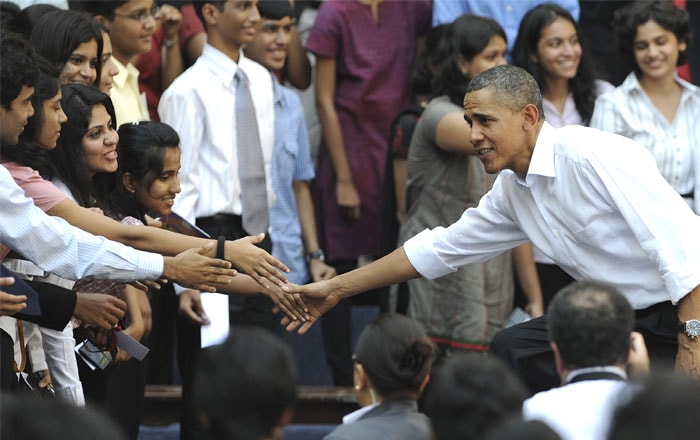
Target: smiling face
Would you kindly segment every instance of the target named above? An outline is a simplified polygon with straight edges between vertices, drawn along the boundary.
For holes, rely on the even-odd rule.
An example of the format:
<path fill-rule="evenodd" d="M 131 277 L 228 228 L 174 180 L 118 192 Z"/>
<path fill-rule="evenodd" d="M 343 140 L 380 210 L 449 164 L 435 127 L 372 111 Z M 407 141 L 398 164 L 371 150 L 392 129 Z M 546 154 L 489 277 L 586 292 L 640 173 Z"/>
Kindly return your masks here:
<path fill-rule="evenodd" d="M 82 140 L 82 144 L 88 169 L 92 176 L 101 172 L 111 173 L 116 172 L 118 167 L 117 156 L 117 146 L 119 137 L 114 127 L 112 119 L 104 105 L 98 104 L 93 106 L 88 129 Z"/>
<path fill-rule="evenodd" d="M 97 41 L 93 39 L 87 42 L 81 44 L 73 51 L 61 70 L 59 77 L 59 81 L 61 85 L 72 83 L 77 83 L 89 85 L 93 84 L 97 77 L 97 72 L 96 68 L 98 59 L 97 57 L 98 49 Z"/>
<path fill-rule="evenodd" d="M 278 71 L 283 68 L 291 40 L 291 33 L 293 22 L 291 17 L 285 17 L 279 20 L 265 19 L 261 22 L 252 42 L 245 47 L 245 54 L 268 69 L 274 71 Z"/>
<path fill-rule="evenodd" d="M 41 127 L 35 139 L 38 144 L 43 148 L 50 150 L 56 147 L 57 140 L 60 136 L 62 124 L 66 122 L 67 118 L 62 108 L 61 103 L 62 94 L 59 88 L 57 95 L 50 99 L 43 101 L 42 106 L 43 119 Z"/>
<path fill-rule="evenodd" d="M 176 147 L 166 147 L 163 151 L 164 155 L 163 168 L 161 172 L 151 184 L 147 187 L 145 182 L 133 182 L 129 173 L 124 174 L 125 184 L 131 191 L 133 189 L 136 198 L 138 202 L 146 211 L 151 212 L 158 216 L 167 215 L 171 213 L 175 197 L 180 191 L 180 181 L 178 175 L 180 167 L 180 150 Z"/>
<path fill-rule="evenodd" d="M 582 53 L 582 48 L 579 41 L 579 37 L 574 24 L 565 18 L 559 17 L 553 22 L 542 29 L 540 38 L 537 44 L 537 54 L 533 55 L 540 66 L 543 74 L 546 79 L 571 79 L 576 76 L 580 62 Z"/>
<path fill-rule="evenodd" d="M 110 35 L 106 32 L 102 32 L 103 44 L 102 66 L 100 84 L 100 91 L 108 95 L 113 86 L 113 77 L 119 73 L 119 70 L 112 58 L 113 52 Z"/>
<path fill-rule="evenodd" d="M 477 54 L 469 61 L 465 61 L 462 67 L 462 73 L 467 78 L 473 78 L 484 71 L 496 66 L 508 64 L 505 58 L 507 47 L 506 41 L 500 35 L 494 35 L 483 50 Z"/>
<path fill-rule="evenodd" d="M 673 76 L 678 62 L 679 52 L 684 51 L 687 47 L 687 42 L 679 42 L 675 34 L 669 30 L 664 28 L 654 21 L 649 21 L 637 27 L 637 32 L 633 44 L 633 50 L 636 62 L 640 69 L 644 77 L 651 79 L 659 79 Z"/>
<path fill-rule="evenodd" d="M 227 0 L 223 6 L 223 11 L 213 5 L 207 4 L 203 9 L 203 13 L 207 22 L 208 41 L 215 47 L 227 53 L 235 52 L 245 45 L 252 42 L 261 19 L 257 6 L 258 0 Z"/>
<path fill-rule="evenodd" d="M 18 95 L 11 103 L 9 111 L 5 106 L 0 105 L 0 141 L 9 145 L 17 145 L 19 141 L 19 137 L 27 123 L 29 118 L 35 113 L 31 102 L 31 98 L 34 93 L 34 87 L 23 86 Z"/>
<path fill-rule="evenodd" d="M 529 104 L 522 109 L 516 111 L 497 102 L 493 89 L 489 87 L 467 93 L 464 100 L 465 119 L 471 128 L 471 143 L 475 146 L 476 155 L 482 162 L 487 173 L 494 174 L 505 169 L 509 169 L 521 175 L 526 174 L 534 146 L 534 142 L 528 134 L 525 128 L 537 121 L 537 108 L 533 105 Z M 533 108 L 535 113 L 533 118 Z"/>

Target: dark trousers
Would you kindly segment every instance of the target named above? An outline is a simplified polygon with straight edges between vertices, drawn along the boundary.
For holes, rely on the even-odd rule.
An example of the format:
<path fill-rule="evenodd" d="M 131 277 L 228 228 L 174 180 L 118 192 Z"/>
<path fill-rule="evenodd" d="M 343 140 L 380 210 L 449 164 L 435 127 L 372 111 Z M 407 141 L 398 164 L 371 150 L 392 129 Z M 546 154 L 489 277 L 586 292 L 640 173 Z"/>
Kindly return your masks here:
<path fill-rule="evenodd" d="M 491 354 L 502 358 L 516 370 L 529 388 L 532 394 L 552 388 L 560 385 L 560 379 L 556 371 L 553 353 L 549 345 L 546 315 L 500 331 L 492 340 L 490 348 Z M 652 373 L 659 369 L 666 369 L 674 365 L 677 351 L 677 308 L 667 301 L 635 312 L 636 318 L 635 329 L 644 336 L 649 355 Z"/>
<path fill-rule="evenodd" d="M 177 340 L 177 355 L 182 385 L 182 409 L 180 421 L 180 440 L 187 440 L 201 438 L 201 430 L 195 406 L 192 398 L 194 373 L 201 344 L 200 327 L 192 323 L 185 317 L 178 315 L 176 320 Z M 275 317 L 272 312 L 273 303 L 268 297 L 261 295 L 229 295 L 230 324 L 248 324 L 273 330 L 275 324 Z M 228 240 L 234 240 L 251 235 L 243 229 L 241 217 L 235 215 L 219 214 L 215 216 L 197 219 L 196 225 L 213 237 L 224 236 Z M 272 243 L 267 233 L 265 239 L 257 245 L 271 253 Z"/>
<path fill-rule="evenodd" d="M 536 269 L 540 283 L 543 299 L 543 306 L 545 310 L 557 292 L 575 280 L 567 273 L 556 264 L 548 264 L 536 263 Z M 515 297 L 514 304 L 523 308 L 527 305 L 527 299 L 522 290 L 516 276 L 515 278 L 516 284 Z"/>

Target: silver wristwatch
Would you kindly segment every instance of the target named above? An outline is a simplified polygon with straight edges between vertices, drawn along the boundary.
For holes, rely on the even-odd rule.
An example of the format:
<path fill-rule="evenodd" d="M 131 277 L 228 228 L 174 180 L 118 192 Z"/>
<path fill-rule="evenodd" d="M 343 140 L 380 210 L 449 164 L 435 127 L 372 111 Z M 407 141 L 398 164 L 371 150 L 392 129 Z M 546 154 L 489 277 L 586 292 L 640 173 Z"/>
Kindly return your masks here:
<path fill-rule="evenodd" d="M 700 320 L 692 319 L 687 321 L 678 323 L 678 331 L 685 333 L 689 337 L 694 339 L 700 336 Z"/>

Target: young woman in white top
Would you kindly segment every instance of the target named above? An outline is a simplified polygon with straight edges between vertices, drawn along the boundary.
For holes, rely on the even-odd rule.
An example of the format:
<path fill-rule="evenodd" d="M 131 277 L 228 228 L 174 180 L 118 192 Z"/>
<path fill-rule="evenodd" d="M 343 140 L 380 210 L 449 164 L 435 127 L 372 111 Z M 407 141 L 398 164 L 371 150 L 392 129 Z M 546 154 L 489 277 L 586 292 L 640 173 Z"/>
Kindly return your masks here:
<path fill-rule="evenodd" d="M 635 58 L 634 70 L 614 92 L 597 99 L 591 126 L 620 134 L 633 139 L 645 146 L 653 155 L 663 176 L 696 213 L 700 212 L 698 201 L 700 187 L 700 132 L 696 125 L 700 117 L 700 88 L 680 79 L 676 73 L 676 66 L 684 64 L 690 36 L 688 14 L 668 1 L 636 2 L 618 11 L 615 16 L 615 27 L 620 53 Z"/>
<path fill-rule="evenodd" d="M 546 121 L 554 127 L 560 127 L 566 125 L 589 125 L 596 97 L 604 93 L 614 90 L 614 86 L 597 78 L 586 51 L 581 42 L 581 32 L 578 24 L 567 10 L 555 4 L 542 4 L 531 9 L 522 19 L 513 51 L 513 63 L 527 70 L 537 81 L 543 96 L 543 107 Z M 533 248 L 545 309 L 556 292 L 574 280 L 571 276 L 555 265 L 553 261 L 538 250 Z M 516 292 L 516 305 L 521 301 Z"/>

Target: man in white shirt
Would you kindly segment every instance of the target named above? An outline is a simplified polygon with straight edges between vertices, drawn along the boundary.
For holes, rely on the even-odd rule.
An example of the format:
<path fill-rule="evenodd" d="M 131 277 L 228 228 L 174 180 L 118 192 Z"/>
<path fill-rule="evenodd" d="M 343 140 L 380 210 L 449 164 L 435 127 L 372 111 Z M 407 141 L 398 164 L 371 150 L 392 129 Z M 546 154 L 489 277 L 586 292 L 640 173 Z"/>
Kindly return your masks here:
<path fill-rule="evenodd" d="M 238 153 L 262 154 L 261 163 L 256 169 L 265 180 L 254 189 L 264 189 L 266 196 L 256 200 L 269 209 L 274 202 L 270 168 L 274 137 L 274 107 L 272 78 L 267 69 L 246 57 L 243 52 L 244 45 L 252 42 L 260 20 L 256 0 L 230 0 L 226 1 L 194 1 L 193 5 L 206 30 L 207 42 L 198 60 L 174 81 L 162 95 L 158 108 L 160 119 L 178 131 L 181 143 L 180 193 L 176 199 L 173 210 L 211 235 L 235 239 L 265 231 L 270 217 L 249 227 L 243 226 L 249 211 L 244 210 L 245 193 L 242 187 L 247 169 L 244 161 L 240 160 Z M 201 345 L 199 326 L 178 315 L 177 323 L 179 363 L 183 387 L 183 410 L 181 414 L 181 439 L 193 438 L 199 425 L 192 404 L 192 380 L 195 362 Z M 249 296 L 229 295 L 230 323 L 245 323 L 271 329 L 275 324 L 271 301 L 264 295 Z M 237 128 L 241 115 L 235 109 L 244 101 L 239 99 L 241 72 L 247 80 L 254 115 L 246 113 L 253 121 L 244 131 Z M 199 309 L 199 292 L 192 290 L 184 291 L 176 289 L 180 296 L 180 309 Z M 256 134 L 260 142 L 240 142 L 242 134 Z M 266 233 L 260 246 L 269 252 L 273 246 Z"/>
<path fill-rule="evenodd" d="M 390 255 L 355 271 L 311 285 L 285 288 L 289 293 L 302 293 L 315 318 L 332 307 L 340 299 L 381 286 L 420 276 L 434 278 L 451 272 L 461 265 L 480 262 L 529 240 L 576 279 L 595 279 L 615 285 L 637 310 L 638 323 L 648 328 L 639 330 L 644 334 L 652 361 L 674 363 L 678 351 L 677 368 L 700 376 L 700 343 L 691 332 L 678 332 L 678 322 L 700 318 L 700 220 L 660 174 L 653 158 L 648 151 L 632 140 L 586 127 L 570 126 L 555 129 L 544 121 L 541 94 L 533 78 L 516 66 L 498 66 L 479 75 L 469 85 L 464 99 L 465 118 L 471 127 L 471 141 L 487 172 L 501 172 L 491 191 L 483 197 L 477 208 L 468 209 L 458 221 L 449 227 L 423 231 Z M 313 319 L 303 323 L 291 323 L 289 330 L 299 328 L 302 333 L 313 323 Z M 534 345 L 548 349 L 546 333 Z M 650 315 L 658 317 L 653 324 L 639 319 Z M 648 333 L 655 333 L 655 338 L 646 337 Z"/>
<path fill-rule="evenodd" d="M 538 420 L 547 424 L 558 433 L 563 440 L 592 440 L 605 438 L 610 420 L 617 406 L 625 401 L 638 388 L 626 382 L 628 372 L 642 376 L 648 372 L 648 358 L 643 338 L 639 333 L 632 331 L 634 327 L 634 312 L 629 303 L 618 290 L 607 284 L 595 282 L 576 282 L 558 292 L 547 311 L 549 336 L 562 386 L 538 393 L 526 400 L 523 405 L 523 416 L 525 420 Z"/>

